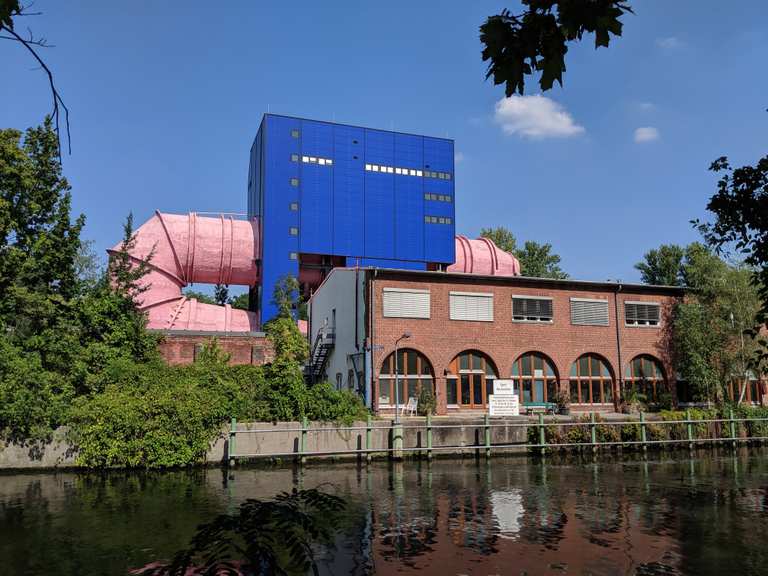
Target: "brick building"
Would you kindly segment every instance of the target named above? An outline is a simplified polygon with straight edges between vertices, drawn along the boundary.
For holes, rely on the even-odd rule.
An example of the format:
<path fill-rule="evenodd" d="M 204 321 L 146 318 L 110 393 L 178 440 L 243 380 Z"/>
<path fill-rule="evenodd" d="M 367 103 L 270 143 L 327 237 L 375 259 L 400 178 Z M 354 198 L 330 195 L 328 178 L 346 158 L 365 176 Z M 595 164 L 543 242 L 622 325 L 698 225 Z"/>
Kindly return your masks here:
<path fill-rule="evenodd" d="M 360 393 L 378 414 L 394 410 L 396 395 L 400 403 L 417 396 L 424 385 L 435 388 L 438 415 L 485 409 L 495 379 L 513 379 L 523 405 L 553 401 L 558 389 L 569 394 L 572 410 L 611 411 L 618 407 L 624 387 L 634 387 L 652 402 L 674 391 L 674 373 L 670 363 L 666 328 L 673 303 L 684 295 L 681 288 L 627 284 L 457 273 L 363 268 L 335 268 L 310 300 L 311 366 L 315 375 Z M 395 392 L 394 349 L 398 340 L 399 391 Z"/>

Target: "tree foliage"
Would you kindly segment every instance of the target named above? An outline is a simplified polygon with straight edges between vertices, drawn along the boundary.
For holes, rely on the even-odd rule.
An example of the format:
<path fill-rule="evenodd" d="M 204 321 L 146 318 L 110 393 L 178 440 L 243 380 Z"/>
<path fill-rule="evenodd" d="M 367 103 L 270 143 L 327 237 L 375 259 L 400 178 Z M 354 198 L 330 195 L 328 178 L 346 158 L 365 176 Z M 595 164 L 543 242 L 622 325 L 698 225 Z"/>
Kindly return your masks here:
<path fill-rule="evenodd" d="M 490 239 L 501 249 L 515 256 L 520 263 L 522 274 L 531 277 L 562 279 L 568 278 L 568 274 L 560 268 L 561 259 L 559 255 L 552 253 L 552 247 L 550 243 L 540 244 L 534 241 L 526 241 L 522 248 L 518 248 L 515 236 L 509 229 L 503 226 L 492 228 L 481 228 L 481 236 Z"/>
<path fill-rule="evenodd" d="M 315 559 L 318 544 L 331 544 L 338 529 L 347 506 L 342 498 L 315 489 L 294 491 L 284 492 L 272 500 L 249 499 L 242 503 L 235 514 L 222 514 L 210 522 L 199 527 L 188 548 L 177 553 L 169 565 L 149 566 L 140 573 L 146 576 L 183 575 L 191 573 L 220 574 L 235 574 L 278 575 L 319 573 Z"/>
<path fill-rule="evenodd" d="M 759 308 L 757 292 L 751 282 L 751 270 L 743 265 L 733 265 L 726 262 L 705 245 L 695 242 L 686 247 L 668 245 L 649 251 L 636 267 L 641 271 L 644 283 L 684 286 L 691 289 L 685 299 L 674 306 L 671 324 L 667 325 L 667 342 L 670 346 L 676 371 L 692 388 L 696 399 L 722 401 L 724 397 L 724 386 L 728 381 L 741 378 L 747 370 L 743 359 L 753 351 L 756 344 L 754 338 L 745 337 L 743 353 L 741 343 L 742 332 L 753 324 Z"/>
<path fill-rule="evenodd" d="M 492 78 L 495 85 L 504 84 L 507 97 L 517 93 L 524 94 L 525 78 L 536 73 L 540 73 L 539 84 L 543 91 L 549 90 L 556 80 L 562 87 L 564 73 L 566 69 L 565 60 L 569 42 L 580 41 L 585 33 L 595 33 L 595 48 L 609 46 L 611 36 L 622 36 L 621 16 L 632 11 L 629 2 L 622 0 L 522 0 L 525 11 L 517 16 L 506 9 L 499 14 L 490 17 L 480 28 L 480 39 L 483 45 L 482 59 L 489 62 L 485 79 Z"/>
<path fill-rule="evenodd" d="M 768 342 L 762 333 L 768 325 L 768 156 L 764 156 L 753 166 L 747 165 L 734 169 L 726 157 L 718 158 L 709 169 L 720 176 L 717 185 L 717 191 L 710 200 L 706 208 L 715 215 L 715 222 L 701 227 L 710 243 L 719 250 L 733 249 L 742 255 L 746 263 L 753 267 L 753 282 L 760 294 L 761 308 L 750 334 L 759 338 L 760 346 L 753 356 L 753 364 L 759 368 L 768 365 Z"/>

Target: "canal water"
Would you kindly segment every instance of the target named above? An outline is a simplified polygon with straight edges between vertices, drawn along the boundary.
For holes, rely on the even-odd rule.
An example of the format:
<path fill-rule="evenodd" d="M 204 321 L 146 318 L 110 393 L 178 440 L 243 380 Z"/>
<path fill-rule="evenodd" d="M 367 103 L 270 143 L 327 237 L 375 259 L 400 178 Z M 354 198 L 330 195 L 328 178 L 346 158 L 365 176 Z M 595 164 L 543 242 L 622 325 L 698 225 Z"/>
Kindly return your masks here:
<path fill-rule="evenodd" d="M 197 525 L 234 508 L 246 498 L 268 498 L 293 486 L 304 488 L 318 487 L 343 496 L 350 506 L 334 544 L 320 550 L 322 574 L 532 575 L 537 574 L 739 575 L 768 574 L 768 453 L 764 448 L 733 451 L 653 454 L 646 458 L 538 459 L 519 457 L 422 462 L 357 464 L 311 464 L 302 471 L 291 468 L 177 471 L 159 473 L 59 474 L 17 474 L 0 476 L 0 575 L 124 575 L 151 562 L 166 559 L 188 542 Z"/>

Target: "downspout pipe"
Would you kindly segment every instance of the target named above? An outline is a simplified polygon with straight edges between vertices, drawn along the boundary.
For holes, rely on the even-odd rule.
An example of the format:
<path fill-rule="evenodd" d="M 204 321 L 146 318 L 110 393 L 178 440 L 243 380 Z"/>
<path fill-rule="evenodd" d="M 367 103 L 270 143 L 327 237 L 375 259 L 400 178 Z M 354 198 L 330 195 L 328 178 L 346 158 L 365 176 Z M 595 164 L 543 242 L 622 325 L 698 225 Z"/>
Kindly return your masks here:
<path fill-rule="evenodd" d="M 618 294 L 622 289 L 622 284 L 618 281 L 614 295 L 615 320 L 616 326 L 616 339 L 618 364 L 617 373 L 617 380 L 619 391 L 619 395 L 623 397 L 623 366 L 621 344 L 620 325 L 618 301 Z M 616 403 L 618 405 L 618 399 Z"/>

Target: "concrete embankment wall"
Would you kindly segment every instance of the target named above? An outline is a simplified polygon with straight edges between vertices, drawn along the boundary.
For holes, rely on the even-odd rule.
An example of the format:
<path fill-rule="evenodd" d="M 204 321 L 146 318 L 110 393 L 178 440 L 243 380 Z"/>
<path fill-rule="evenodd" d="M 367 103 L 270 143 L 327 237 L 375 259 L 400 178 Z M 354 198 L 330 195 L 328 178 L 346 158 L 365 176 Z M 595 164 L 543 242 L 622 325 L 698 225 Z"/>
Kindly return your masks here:
<path fill-rule="evenodd" d="M 282 454 L 281 459 L 286 459 L 299 452 L 301 435 L 299 422 L 266 423 L 255 422 L 251 423 L 239 423 L 234 450 L 237 455 Z M 60 428 L 54 434 L 51 442 L 40 446 L 33 446 L 14 444 L 0 444 L 0 470 L 65 468 L 76 467 L 77 450 L 66 441 L 66 428 Z M 355 454 L 343 454 L 343 452 L 366 448 L 366 422 L 356 422 L 347 427 L 337 423 L 310 423 L 306 439 L 306 452 L 330 452 L 341 453 L 337 457 L 355 458 Z M 474 449 L 463 448 L 470 445 L 483 444 L 485 438 L 482 418 L 473 419 L 461 418 L 441 418 L 433 420 L 433 444 L 436 455 L 464 454 L 473 453 Z M 507 422 L 521 423 L 523 419 L 494 419 L 491 431 L 491 443 L 495 445 L 521 443 L 526 442 L 526 427 L 509 428 L 497 425 Z M 403 450 L 407 455 L 410 449 L 427 446 L 426 430 L 412 428 L 424 425 L 425 420 L 420 418 L 403 420 Z M 381 450 L 383 457 L 392 446 L 391 420 L 374 420 L 370 447 Z M 228 452 L 229 430 L 227 426 L 212 444 L 206 455 L 206 462 L 212 465 L 226 462 Z M 269 430 L 265 432 L 249 433 L 248 430 Z M 345 428 L 358 428 L 354 430 L 338 430 Z M 439 447 L 451 447 L 440 451 Z"/>

